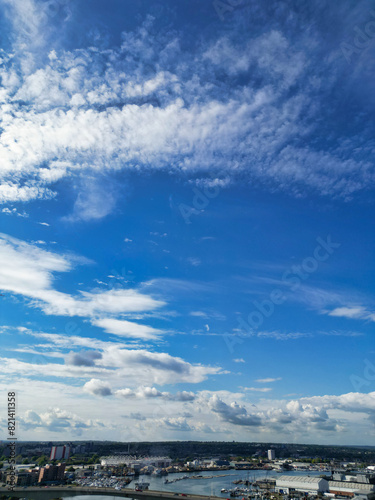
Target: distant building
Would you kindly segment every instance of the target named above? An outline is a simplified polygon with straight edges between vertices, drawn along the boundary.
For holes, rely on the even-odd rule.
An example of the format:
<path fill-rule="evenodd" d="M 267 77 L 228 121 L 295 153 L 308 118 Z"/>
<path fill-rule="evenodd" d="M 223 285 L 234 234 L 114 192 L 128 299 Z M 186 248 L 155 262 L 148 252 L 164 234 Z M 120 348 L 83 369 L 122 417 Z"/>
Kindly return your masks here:
<path fill-rule="evenodd" d="M 6 484 L 13 484 L 16 486 L 28 486 L 36 483 L 36 477 L 30 472 L 17 472 L 14 476 L 11 474 L 6 474 L 5 480 Z"/>
<path fill-rule="evenodd" d="M 158 468 L 165 468 L 171 465 L 172 460 L 168 457 L 149 457 L 139 458 L 134 456 L 128 455 L 115 455 L 111 456 L 101 457 L 101 465 L 105 467 L 106 466 L 112 466 L 125 465 L 130 468 L 134 470 L 139 470 L 143 467 L 151 465 Z"/>
<path fill-rule="evenodd" d="M 361 490 L 357 491 L 356 491 L 354 495 L 353 500 L 374 500 L 375 498 L 375 493 L 373 492 L 365 492 Z"/>
<path fill-rule="evenodd" d="M 268 457 L 268 460 L 274 460 L 276 457 L 275 450 L 273 449 L 269 449 L 267 453 Z"/>
<path fill-rule="evenodd" d="M 45 466 L 40 469 L 39 474 L 38 483 L 59 482 L 64 480 L 65 464 L 60 463 L 57 465 L 52 465 L 50 464 Z"/>
<path fill-rule="evenodd" d="M 216 459 L 211 461 L 211 466 L 229 466 L 230 464 L 230 462 L 226 460 L 220 459 Z"/>
<path fill-rule="evenodd" d="M 64 445 L 62 446 L 52 446 L 50 456 L 50 460 L 62 460 L 60 459 L 66 460 L 69 458 L 71 449 L 70 446 Z"/>

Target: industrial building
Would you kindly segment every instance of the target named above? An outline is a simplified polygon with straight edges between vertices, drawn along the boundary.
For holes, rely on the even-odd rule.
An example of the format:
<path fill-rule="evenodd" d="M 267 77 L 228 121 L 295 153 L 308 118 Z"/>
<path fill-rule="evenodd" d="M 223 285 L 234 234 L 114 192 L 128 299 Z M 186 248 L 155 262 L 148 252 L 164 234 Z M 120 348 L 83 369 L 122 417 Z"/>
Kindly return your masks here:
<path fill-rule="evenodd" d="M 349 476 L 334 474 L 334 480 L 327 480 L 318 476 L 299 476 L 283 475 L 277 478 L 275 490 L 286 495 L 297 491 L 309 494 L 325 493 L 332 497 L 334 496 L 355 498 L 355 500 L 375 500 L 375 485 L 369 482 L 372 478 L 366 477 L 366 475 L 360 474 Z M 350 478 L 355 480 L 347 480 Z"/>
<path fill-rule="evenodd" d="M 375 491 L 375 485 L 373 484 L 358 482 L 342 481 L 338 481 L 332 480 L 334 481 L 328 481 L 329 488 L 329 492 L 336 495 L 341 496 L 352 497 L 357 496 L 360 494 L 369 494 Z"/>
<path fill-rule="evenodd" d="M 355 491 L 354 499 L 352 500 L 375 500 L 375 492 L 370 492 L 358 491 L 356 493 Z"/>
<path fill-rule="evenodd" d="M 328 492 L 329 488 L 328 480 L 317 476 L 300 476 L 282 475 L 276 479 L 276 484 L 275 491 L 285 494 L 289 494 L 297 491 L 310 494 L 315 494 Z"/>

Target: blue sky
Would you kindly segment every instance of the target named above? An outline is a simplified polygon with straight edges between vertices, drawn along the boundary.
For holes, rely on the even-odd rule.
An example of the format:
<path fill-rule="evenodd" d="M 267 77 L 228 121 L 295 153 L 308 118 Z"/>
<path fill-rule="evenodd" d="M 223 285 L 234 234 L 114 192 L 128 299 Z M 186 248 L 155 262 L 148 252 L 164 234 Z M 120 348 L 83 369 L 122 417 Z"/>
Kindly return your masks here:
<path fill-rule="evenodd" d="M 353 444 L 374 444 L 375 378 L 374 320 L 374 150 L 373 97 L 375 8 L 368 0 L 331 5 L 321 2 L 180 1 L 170 2 L 2 0 L 0 85 L 1 231 L 1 389 L 18 391 L 19 439 L 226 440 Z M 0 422 L 5 437 L 5 414 Z"/>

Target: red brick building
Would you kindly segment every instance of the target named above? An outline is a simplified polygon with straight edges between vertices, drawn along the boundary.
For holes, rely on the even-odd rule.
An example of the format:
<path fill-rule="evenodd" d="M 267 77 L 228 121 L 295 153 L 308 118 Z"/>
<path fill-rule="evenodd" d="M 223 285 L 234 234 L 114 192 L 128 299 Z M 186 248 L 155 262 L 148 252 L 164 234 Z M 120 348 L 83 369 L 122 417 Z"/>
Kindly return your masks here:
<path fill-rule="evenodd" d="M 60 463 L 57 465 L 52 465 L 50 464 L 45 466 L 40 469 L 38 483 L 42 483 L 60 481 L 64 481 L 65 464 Z"/>

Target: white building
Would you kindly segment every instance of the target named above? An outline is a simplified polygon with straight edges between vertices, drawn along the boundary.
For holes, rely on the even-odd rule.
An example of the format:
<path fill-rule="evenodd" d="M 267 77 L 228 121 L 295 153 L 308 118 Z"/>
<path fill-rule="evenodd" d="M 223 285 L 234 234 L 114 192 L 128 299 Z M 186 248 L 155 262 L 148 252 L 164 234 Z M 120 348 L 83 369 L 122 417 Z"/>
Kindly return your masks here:
<path fill-rule="evenodd" d="M 274 460 L 276 458 L 275 451 L 274 449 L 269 449 L 267 453 L 268 457 L 268 460 Z"/>
<path fill-rule="evenodd" d="M 65 445 L 63 446 L 52 446 L 50 456 L 50 460 L 59 460 L 63 459 L 67 460 L 69 458 L 70 454 L 70 446 Z"/>
<path fill-rule="evenodd" d="M 277 492 L 289 494 L 294 491 L 298 491 L 315 494 L 319 492 L 323 493 L 328 492 L 329 488 L 328 481 L 320 477 L 314 476 L 300 476 L 282 475 L 276 479 L 276 485 L 275 489 Z"/>

